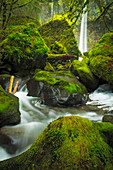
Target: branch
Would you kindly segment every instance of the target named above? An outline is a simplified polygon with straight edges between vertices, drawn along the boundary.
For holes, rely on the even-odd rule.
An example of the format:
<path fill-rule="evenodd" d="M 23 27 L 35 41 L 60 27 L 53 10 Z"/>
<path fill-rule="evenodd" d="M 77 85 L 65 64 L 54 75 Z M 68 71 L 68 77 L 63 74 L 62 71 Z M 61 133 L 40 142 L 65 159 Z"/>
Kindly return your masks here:
<path fill-rule="evenodd" d="M 18 4 L 15 8 L 14 6 L 13 9 L 20 8 L 32 2 L 34 0 L 30 0 L 30 1 L 25 3 L 21 5 Z"/>
<path fill-rule="evenodd" d="M 107 11 L 113 3 L 113 1 L 111 2 L 105 7 L 104 8 L 103 12 L 96 18 L 94 22 L 98 21 L 99 19 L 107 13 Z"/>
<path fill-rule="evenodd" d="M 3 30 L 6 29 L 9 19 L 10 18 L 13 6 L 13 4 L 14 0 L 11 0 L 10 4 L 9 11 L 6 21 L 4 25 Z"/>

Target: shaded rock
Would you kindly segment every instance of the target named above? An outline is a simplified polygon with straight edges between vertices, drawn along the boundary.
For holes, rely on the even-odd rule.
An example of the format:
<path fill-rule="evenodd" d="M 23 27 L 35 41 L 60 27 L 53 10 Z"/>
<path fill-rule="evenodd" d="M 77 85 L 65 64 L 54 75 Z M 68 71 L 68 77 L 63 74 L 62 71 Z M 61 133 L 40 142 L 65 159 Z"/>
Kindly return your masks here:
<path fill-rule="evenodd" d="M 85 61 L 74 60 L 71 65 L 70 68 L 70 70 L 74 75 L 79 77 L 79 81 L 83 83 L 87 88 L 89 91 L 95 90 L 97 87 L 99 83 L 99 80 L 95 77 L 86 63 L 83 62 Z"/>
<path fill-rule="evenodd" d="M 48 47 L 51 48 L 51 45 L 56 43 L 54 42 L 56 41 L 58 45 L 58 43 L 62 44 L 64 50 L 64 48 L 66 49 L 68 54 L 73 55 L 80 56 L 81 54 L 78 48 L 77 42 L 74 35 L 73 28 L 68 21 L 65 16 L 59 15 L 54 15 L 54 19 L 53 17 L 52 20 L 44 24 L 38 29 L 41 35 L 45 41 Z M 55 47 L 54 48 L 55 50 Z M 58 53 L 58 50 L 57 51 Z M 60 51 L 59 52 L 60 54 Z"/>
<path fill-rule="evenodd" d="M 62 117 L 50 123 L 48 126 L 35 142 L 29 150 L 17 157 L 7 160 L 0 162 L 0 168 L 9 170 L 14 169 L 34 169 L 38 170 L 43 169 L 51 169 L 49 170 L 56 169 L 54 170 L 61 169 L 113 169 L 113 143 L 112 145 L 113 138 L 113 125 L 109 123 L 94 123 L 87 119 L 75 116 L 68 116 L 66 117 Z M 110 137 L 111 134 L 111 139 Z"/>
<path fill-rule="evenodd" d="M 113 115 L 104 115 L 102 119 L 102 122 L 109 122 L 113 124 Z"/>
<path fill-rule="evenodd" d="M 4 74 L 2 75 L 0 75 L 0 84 L 3 88 L 6 92 L 7 91 L 9 86 L 10 78 L 11 76 L 7 74 L 6 75 Z"/>
<path fill-rule="evenodd" d="M 37 71 L 33 79 L 32 79 L 27 82 L 28 94 L 28 95 L 41 98 L 43 103 L 47 105 L 54 106 L 65 106 L 63 107 L 72 106 L 81 105 L 86 103 L 88 98 L 87 91 L 84 85 L 79 82 L 74 76 L 73 74 L 68 71 L 57 71 L 53 72 L 41 71 Z"/>
<path fill-rule="evenodd" d="M 90 68 L 93 73 L 94 74 L 99 78 L 111 84 L 113 84 L 113 37 L 112 39 L 113 33 L 107 33 L 103 35 L 103 36 L 95 46 L 90 50 L 88 56 L 89 54 L 89 64 Z"/>
<path fill-rule="evenodd" d="M 19 106 L 19 102 L 18 98 L 13 95 L 8 93 L 4 91 L 1 85 L 0 86 L 0 129 L 2 126 L 9 125 L 15 125 L 19 123 L 20 123 L 20 117 Z"/>

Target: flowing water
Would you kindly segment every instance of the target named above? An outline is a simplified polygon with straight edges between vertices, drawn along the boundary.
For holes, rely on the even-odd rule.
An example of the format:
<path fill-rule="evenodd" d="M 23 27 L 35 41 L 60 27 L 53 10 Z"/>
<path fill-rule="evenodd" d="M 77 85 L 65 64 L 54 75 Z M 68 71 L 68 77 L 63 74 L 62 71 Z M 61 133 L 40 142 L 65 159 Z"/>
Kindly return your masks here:
<path fill-rule="evenodd" d="M 36 97 L 31 97 L 27 96 L 27 92 L 25 87 L 20 91 L 15 94 L 19 99 L 20 105 L 21 119 L 21 123 L 15 126 L 6 126 L 0 129 L 0 134 L 4 135 L 5 139 L 5 140 L 9 141 L 4 144 L 0 145 L 0 161 L 16 156 L 28 149 L 33 143 L 40 134 L 46 127 L 50 122 L 56 119 L 61 116 L 69 116 L 74 115 L 84 117 L 89 119 L 92 121 L 96 121 L 101 122 L 103 115 L 97 113 L 98 108 L 105 110 L 109 110 L 108 111 L 113 109 L 113 94 L 110 89 L 108 85 L 104 85 L 102 86 L 101 86 L 91 94 L 89 96 L 91 100 L 87 102 L 87 105 L 79 108 L 66 108 L 50 107 L 40 104 L 39 99 Z M 93 106 L 97 108 L 95 109 L 90 109 L 89 105 L 90 106 Z"/>
<path fill-rule="evenodd" d="M 87 13 L 88 12 L 82 14 L 81 26 L 80 33 L 79 47 L 79 51 L 80 50 L 83 56 L 84 51 L 85 52 L 87 52 Z M 86 9 L 85 7 L 84 12 Z M 81 60 L 81 59 L 82 58 L 78 59 Z"/>

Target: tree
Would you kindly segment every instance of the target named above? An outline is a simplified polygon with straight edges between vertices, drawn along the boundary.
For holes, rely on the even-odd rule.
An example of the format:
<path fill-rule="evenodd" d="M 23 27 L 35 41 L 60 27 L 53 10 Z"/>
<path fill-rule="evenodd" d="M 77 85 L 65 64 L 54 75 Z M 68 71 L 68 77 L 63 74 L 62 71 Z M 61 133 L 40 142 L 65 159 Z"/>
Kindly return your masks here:
<path fill-rule="evenodd" d="M 15 9 L 20 8 L 32 2 L 34 0 L 27 0 L 22 2 L 22 0 L 0 0 L 0 12 L 2 23 L 2 29 L 5 30 L 6 28 L 12 13 Z"/>

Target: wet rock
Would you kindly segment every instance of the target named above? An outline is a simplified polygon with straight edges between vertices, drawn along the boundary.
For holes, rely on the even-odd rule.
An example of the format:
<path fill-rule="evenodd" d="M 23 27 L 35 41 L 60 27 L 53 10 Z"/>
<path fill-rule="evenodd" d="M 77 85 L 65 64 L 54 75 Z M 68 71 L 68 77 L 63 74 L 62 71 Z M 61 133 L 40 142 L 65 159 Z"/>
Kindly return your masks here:
<path fill-rule="evenodd" d="M 0 86 L 0 128 L 6 125 L 15 125 L 19 123 L 20 123 L 20 118 L 19 105 L 19 101 L 17 97 L 13 95 L 8 93 L 3 89 L 1 85 Z"/>
<path fill-rule="evenodd" d="M 109 122 L 113 124 L 113 115 L 104 115 L 102 119 L 102 122 Z"/>
<path fill-rule="evenodd" d="M 27 82 L 28 94 L 28 95 L 36 97 L 40 97 L 45 105 L 54 106 L 62 106 L 66 107 L 70 106 L 83 105 L 87 102 L 88 96 L 87 91 L 84 85 L 79 82 L 74 76 L 73 74 L 68 71 L 60 71 L 52 72 L 42 71 L 38 71 L 35 75 L 33 79 L 32 79 Z"/>

